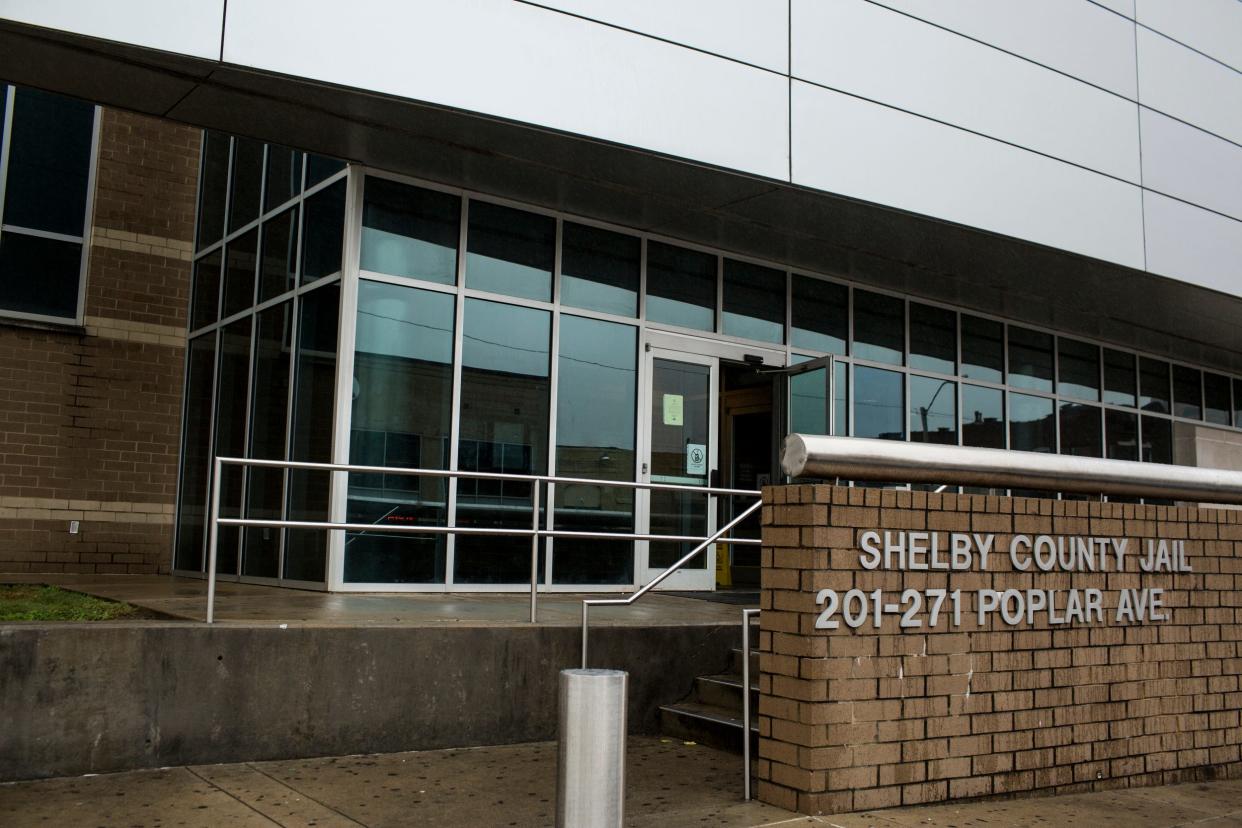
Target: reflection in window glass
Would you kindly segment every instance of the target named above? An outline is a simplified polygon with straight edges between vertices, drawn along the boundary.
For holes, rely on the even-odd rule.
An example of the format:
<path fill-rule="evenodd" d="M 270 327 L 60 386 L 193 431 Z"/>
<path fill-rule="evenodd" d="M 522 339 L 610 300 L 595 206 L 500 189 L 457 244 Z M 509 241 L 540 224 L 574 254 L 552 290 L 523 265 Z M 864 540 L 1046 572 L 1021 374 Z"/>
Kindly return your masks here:
<path fill-rule="evenodd" d="M 215 367 L 215 332 L 190 340 L 187 353 L 187 374 L 183 406 L 185 417 L 181 458 L 181 473 L 178 491 L 178 526 L 174 568 L 191 571 L 201 571 L 203 567 L 208 481 L 211 452 L 211 421 L 213 386 Z"/>
<path fill-rule="evenodd" d="M 1135 355 L 1106 348 L 1104 352 L 1104 402 L 1117 405 L 1135 406 L 1137 386 L 1136 377 L 1136 362 Z"/>
<path fill-rule="evenodd" d="M 218 321 L 219 292 L 221 281 L 221 267 L 223 258 L 221 250 L 217 249 L 194 263 L 193 294 L 192 298 L 190 331 Z"/>
<path fill-rule="evenodd" d="M 306 154 L 306 189 L 309 189 L 339 172 L 345 168 L 345 162 L 334 158 L 313 154 Z"/>
<path fill-rule="evenodd" d="M 1237 379 L 1233 379 L 1232 383 L 1233 389 L 1233 425 L 1242 429 L 1242 380 Z"/>
<path fill-rule="evenodd" d="M 640 275 L 641 242 L 639 238 L 565 221 L 562 230 L 562 252 L 560 300 L 565 305 L 629 317 L 637 316 Z"/>
<path fill-rule="evenodd" d="M 1172 446 L 1172 421 L 1164 418 L 1145 415 L 1141 417 L 1142 461 L 1169 464 L 1173 463 Z"/>
<path fill-rule="evenodd" d="M 903 375 L 897 372 L 863 366 L 854 366 L 854 436 L 896 440 L 905 440 L 904 413 Z"/>
<path fill-rule="evenodd" d="M 360 268 L 364 270 L 447 284 L 455 283 L 461 207 L 460 197 L 379 178 L 367 177 L 365 187 L 362 227 Z"/>
<path fill-rule="evenodd" d="M 551 300 L 551 272 L 553 267 L 556 230 L 555 220 L 550 217 L 480 201 L 471 201 L 469 208 L 469 227 L 467 236 L 466 287 L 524 298 L 546 301 Z"/>
<path fill-rule="evenodd" d="M 226 244 L 226 257 L 223 316 L 228 317 L 253 305 L 254 299 L 257 257 L 258 229 L 256 228 L 236 238 Z"/>
<path fill-rule="evenodd" d="M 546 468 L 550 380 L 550 316 L 547 312 L 474 299 L 466 299 L 462 351 L 458 467 L 462 470 L 542 475 Z M 456 537 L 454 580 L 461 583 L 528 583 L 530 579 L 530 544 L 527 538 Z M 461 526 L 530 527 L 531 486 L 527 483 L 465 479 L 458 481 L 457 522 Z"/>
<path fill-rule="evenodd" d="M 1171 409 L 1170 402 L 1171 398 L 1169 364 L 1165 362 L 1142 357 L 1140 361 L 1140 407 L 1145 411 L 1164 413 L 1170 413 Z"/>
<path fill-rule="evenodd" d="M 203 158 L 200 179 L 200 196 L 198 214 L 197 246 L 203 248 L 221 239 L 224 234 L 226 195 L 228 180 L 230 138 L 226 135 L 209 131 L 204 136 Z"/>
<path fill-rule="evenodd" d="M 1098 402 L 1100 394 L 1100 351 L 1099 346 L 1059 337 L 1057 345 L 1058 353 L 1058 390 L 1061 395 Z"/>
<path fill-rule="evenodd" d="M 215 441 L 214 452 L 216 456 L 237 457 L 244 456 L 250 355 L 251 319 L 248 315 L 223 328 L 220 335 L 219 362 L 215 412 Z M 239 466 L 223 466 L 221 472 L 220 501 L 220 513 L 222 517 L 235 518 L 240 516 L 243 468 Z M 217 544 L 217 572 L 237 574 L 240 536 L 240 528 L 221 527 Z"/>
<path fill-rule="evenodd" d="M 290 369 L 292 314 L 292 301 L 286 301 L 258 314 L 253 364 L 254 388 L 259 391 L 252 395 L 249 457 L 264 459 L 284 459 L 287 403 Z M 274 520 L 282 518 L 284 471 L 279 468 L 248 468 L 246 518 Z M 279 574 L 278 568 L 281 530 L 266 527 L 245 529 L 242 569 L 243 575 L 276 578 Z"/>
<path fill-rule="evenodd" d="M 337 272 L 341 269 L 344 222 L 345 183 L 342 179 L 305 200 L 303 208 L 305 212 L 302 233 L 302 283 L 305 284 Z"/>
<path fill-rule="evenodd" d="M 1138 417 L 1135 413 L 1105 409 L 1106 458 L 1110 459 L 1134 461 L 1139 460 L 1138 441 Z"/>
<path fill-rule="evenodd" d="M 1011 393 L 1009 397 L 1010 449 L 1016 450 L 1055 453 L 1056 448 L 1056 423 L 1052 400 L 1023 394 Z"/>
<path fill-rule="evenodd" d="M 0 309 L 76 320 L 82 273 L 82 243 L 50 239 L 7 230 L 0 237 Z"/>
<path fill-rule="evenodd" d="M 1202 419 L 1202 391 L 1200 373 L 1197 369 L 1179 365 L 1173 365 L 1173 376 L 1174 416 L 1192 419 Z"/>
<path fill-rule="evenodd" d="M 962 356 L 961 375 L 967 378 L 989 382 L 1000 383 L 1004 381 L 1004 328 L 1002 323 L 993 320 L 962 314 L 961 319 L 961 344 Z"/>
<path fill-rule="evenodd" d="M 724 259 L 723 333 L 743 338 L 783 344 L 786 300 L 786 274 L 781 271 L 748 263 Z"/>
<path fill-rule="evenodd" d="M 1046 333 L 1010 326 L 1009 331 L 1009 384 L 1015 387 L 1051 392 L 1053 388 L 1053 379 L 1052 336 Z"/>
<path fill-rule="evenodd" d="M 274 209 L 287 201 L 301 191 L 303 153 L 301 151 L 269 144 L 265 181 L 264 212 Z"/>
<path fill-rule="evenodd" d="M 95 112 L 95 107 L 86 103 L 33 89 L 16 89 L 8 151 L 8 165 L 4 191 L 3 224 L 79 237 L 83 236 Z"/>
<path fill-rule="evenodd" d="M 264 222 L 262 226 L 262 240 L 260 272 L 259 301 L 264 301 L 294 288 L 297 260 L 297 239 L 298 207 L 294 206 Z"/>
<path fill-rule="evenodd" d="M 1232 404 L 1229 378 L 1219 375 L 1206 372 L 1203 374 L 1205 407 L 1204 411 L 1204 419 L 1210 423 L 1225 425 L 1230 425 Z"/>
<path fill-rule="evenodd" d="M 951 445 L 957 445 L 957 417 L 956 382 L 912 375 L 910 379 L 910 441 Z"/>
<path fill-rule="evenodd" d="M 717 258 L 713 255 L 651 241 L 648 245 L 646 317 L 649 321 L 708 331 L 714 330 L 717 277 Z"/>
<path fill-rule="evenodd" d="M 794 274 L 792 278 L 792 297 L 791 310 L 792 318 L 791 343 L 796 346 L 839 355 L 845 355 L 848 336 L 849 293 L 847 286 Z"/>
<path fill-rule="evenodd" d="M 234 139 L 229 212 L 229 231 L 233 232 L 257 218 L 260 212 L 260 199 L 263 176 L 263 162 L 264 146 L 261 142 L 246 138 L 238 137 Z"/>
<path fill-rule="evenodd" d="M 833 391 L 835 410 L 832 414 L 833 420 L 831 424 L 826 403 L 828 391 L 827 384 L 827 368 L 820 368 L 789 376 L 789 399 L 790 432 L 817 435 L 836 434 L 843 435 L 848 433 L 848 415 L 846 410 L 848 363 L 834 362 L 834 386 Z M 792 358 L 794 364 L 805 362 L 810 357 L 794 354 Z"/>
<path fill-rule="evenodd" d="M 853 296 L 854 308 L 854 355 L 859 358 L 898 365 L 903 364 L 905 341 L 904 301 L 898 298 L 856 289 Z"/>
<path fill-rule="evenodd" d="M 363 280 L 359 284 L 354 390 L 350 442 L 350 462 L 359 465 L 448 469 L 455 299 L 450 295 Z M 346 534 L 344 580 L 353 583 L 443 583 L 445 578 L 445 536 L 372 532 Z M 443 478 L 374 474 L 350 474 L 347 514 L 349 522 L 371 524 L 380 529 L 386 525 L 447 525 L 447 485 Z"/>
<path fill-rule="evenodd" d="M 631 326 L 565 315 L 561 317 L 558 364 L 556 471 L 559 476 L 624 481 L 634 479 L 637 375 L 637 329 Z M 634 491 L 629 489 L 565 483 L 556 487 L 555 528 L 565 530 L 627 533 L 634 531 Z M 628 541 L 559 539 L 554 542 L 552 582 L 580 584 L 633 583 L 633 544 Z"/>
<path fill-rule="evenodd" d="M 834 367 L 834 382 L 833 386 L 834 402 L 834 418 L 830 434 L 844 436 L 850 435 L 848 410 L 849 390 L 849 364 L 844 362 L 835 362 Z"/>
<path fill-rule="evenodd" d="M 914 303 L 910 303 L 910 352 L 909 365 L 913 368 L 947 374 L 955 374 L 957 357 L 957 313 L 942 308 Z"/>
<path fill-rule="evenodd" d="M 1064 401 L 1060 403 L 1060 453 L 1078 456 L 1101 457 L 1102 427 L 1099 407 Z"/>
<path fill-rule="evenodd" d="M 962 444 L 968 446 L 1004 449 L 1005 445 L 1005 424 L 1003 406 L 1003 392 L 999 389 L 963 384 L 961 389 L 962 399 L 962 414 L 961 418 Z"/>

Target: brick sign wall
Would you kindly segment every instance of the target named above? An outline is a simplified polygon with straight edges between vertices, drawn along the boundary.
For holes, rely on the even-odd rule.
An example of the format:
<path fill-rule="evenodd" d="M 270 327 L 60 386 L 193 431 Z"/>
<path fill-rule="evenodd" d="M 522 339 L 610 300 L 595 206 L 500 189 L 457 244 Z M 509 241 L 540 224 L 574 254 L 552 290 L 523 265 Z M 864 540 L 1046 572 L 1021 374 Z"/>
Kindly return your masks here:
<path fill-rule="evenodd" d="M 1031 791 L 1069 792 L 1160 783 L 1212 776 L 1242 776 L 1239 675 L 1242 671 L 1242 511 L 958 495 L 803 485 L 764 489 L 758 796 L 768 802 L 807 813 L 829 813 Z"/>

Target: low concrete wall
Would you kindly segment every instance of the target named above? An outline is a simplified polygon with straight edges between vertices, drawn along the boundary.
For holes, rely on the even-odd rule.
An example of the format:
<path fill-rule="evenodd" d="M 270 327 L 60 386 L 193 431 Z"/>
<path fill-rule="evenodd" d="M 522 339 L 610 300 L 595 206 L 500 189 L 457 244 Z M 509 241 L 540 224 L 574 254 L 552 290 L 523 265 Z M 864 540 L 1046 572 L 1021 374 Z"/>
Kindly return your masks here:
<path fill-rule="evenodd" d="M 580 630 L 568 627 L 259 627 L 152 622 L 0 626 L 0 779 L 9 780 L 164 766 L 512 743 L 556 738 L 558 672 L 580 660 Z M 685 696 L 697 675 L 722 671 L 739 634 L 737 625 L 714 626 L 598 627 L 591 631 L 592 664 L 630 671 L 630 730 L 654 732 L 658 706 Z"/>

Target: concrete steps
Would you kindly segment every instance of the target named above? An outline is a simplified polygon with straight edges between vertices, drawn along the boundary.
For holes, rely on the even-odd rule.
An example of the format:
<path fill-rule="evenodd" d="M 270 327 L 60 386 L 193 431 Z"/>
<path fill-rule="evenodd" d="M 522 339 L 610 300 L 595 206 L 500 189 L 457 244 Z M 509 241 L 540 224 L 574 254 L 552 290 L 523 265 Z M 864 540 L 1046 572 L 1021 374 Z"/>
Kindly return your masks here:
<path fill-rule="evenodd" d="M 732 653 L 731 672 L 699 676 L 695 679 L 691 694 L 677 703 L 662 706 L 659 711 L 661 730 L 665 735 L 739 753 L 743 750 L 742 694 L 741 655 L 740 648 L 735 648 Z M 757 742 L 758 659 L 755 653 L 751 653 L 751 720 L 748 727 L 752 749 Z"/>

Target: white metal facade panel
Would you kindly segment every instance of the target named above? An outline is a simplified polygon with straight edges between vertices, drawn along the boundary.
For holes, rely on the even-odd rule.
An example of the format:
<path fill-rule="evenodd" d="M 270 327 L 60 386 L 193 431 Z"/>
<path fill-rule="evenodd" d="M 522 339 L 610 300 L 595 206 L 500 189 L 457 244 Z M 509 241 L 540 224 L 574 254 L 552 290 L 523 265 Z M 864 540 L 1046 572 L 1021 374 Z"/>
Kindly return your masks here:
<path fill-rule="evenodd" d="M 1228 215 L 1242 221 L 1242 148 L 1183 123 L 1144 108 L 1141 113 L 1143 152 L 1143 184 L 1148 188 Z"/>
<path fill-rule="evenodd" d="M 1135 18 L 1135 0 L 1082 0 L 1082 2 L 1095 2 L 1099 5 L 1131 19 Z M 1013 4 L 1022 2 L 1025 0 L 1007 0 L 1008 3 Z"/>
<path fill-rule="evenodd" d="M 864 0 L 794 0 L 792 62 L 796 77 L 953 124 L 1137 183 L 1139 179 L 1139 152 L 1136 104 L 1118 96 Z"/>
<path fill-rule="evenodd" d="M 1242 143 L 1242 74 L 1140 26 L 1137 31 L 1140 96 L 1141 103 L 1237 143 Z"/>
<path fill-rule="evenodd" d="M 472 0 L 450 3 L 421 0 L 399 4 L 383 0 L 353 0 L 346 15 L 336 0 L 231 0 L 223 54 L 227 62 L 464 109 L 643 148 L 769 177 L 787 179 L 787 79 L 766 71 L 560 13 L 506 0 Z"/>
<path fill-rule="evenodd" d="M 1134 23 L 1086 0 L 1044 0 L 1034 3 L 1023 0 L 878 0 L 880 5 L 899 10 L 997 47 L 1132 99 L 1137 95 L 1135 64 Z"/>
<path fill-rule="evenodd" d="M 781 73 L 788 72 L 788 0 L 636 0 L 534 0 L 537 4 L 554 8 L 763 67 Z"/>
<path fill-rule="evenodd" d="M 1139 268 L 1143 267 L 1143 243 L 1140 192 L 1139 187 L 1011 146 L 885 107 L 796 81 L 793 91 L 793 170 L 795 183 L 920 213 Z"/>
<path fill-rule="evenodd" d="M 1165 0 L 1137 0 L 1137 21 L 1237 69 L 1242 72 L 1242 4 L 1235 0 L 1182 0 L 1176 3 Z"/>
<path fill-rule="evenodd" d="M 1242 223 L 1145 190 L 1144 196 L 1148 269 L 1153 272 L 1234 295 L 1242 294 Z"/>
<path fill-rule="evenodd" d="M 108 0 L 104 2 L 76 2 L 72 0 L 0 0 L 0 18 L 81 35 L 212 60 L 219 60 L 224 0 Z"/>

